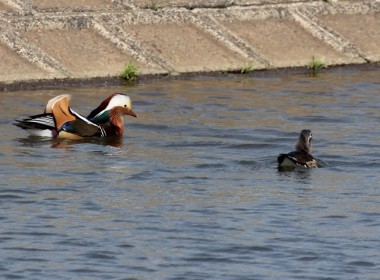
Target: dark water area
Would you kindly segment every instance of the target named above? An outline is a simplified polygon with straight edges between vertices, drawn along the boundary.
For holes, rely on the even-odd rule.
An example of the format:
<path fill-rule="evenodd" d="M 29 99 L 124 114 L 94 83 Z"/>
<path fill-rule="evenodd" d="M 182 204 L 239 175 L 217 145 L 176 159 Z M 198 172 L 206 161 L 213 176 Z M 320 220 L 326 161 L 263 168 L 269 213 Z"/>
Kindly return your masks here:
<path fill-rule="evenodd" d="M 259 77 L 250 76 L 210 77 L 187 80 L 153 81 L 128 87 L 85 87 L 54 90 L 1 92 L 0 192 L 0 279 L 315 279 L 380 279 L 380 189 L 379 185 L 380 157 L 380 73 L 379 69 L 363 70 L 337 70 L 310 77 L 299 74 Z M 81 141 L 52 140 L 28 137 L 26 133 L 11 124 L 17 119 L 42 112 L 47 100 L 61 93 L 73 93 L 72 108 L 85 115 L 113 92 L 125 92 L 132 98 L 138 119 L 125 117 L 126 133 L 122 139 L 93 139 Z M 300 131 L 305 128 L 313 130 L 313 154 L 327 164 L 324 168 L 286 172 L 277 172 L 276 159 L 278 154 L 292 151 Z"/>

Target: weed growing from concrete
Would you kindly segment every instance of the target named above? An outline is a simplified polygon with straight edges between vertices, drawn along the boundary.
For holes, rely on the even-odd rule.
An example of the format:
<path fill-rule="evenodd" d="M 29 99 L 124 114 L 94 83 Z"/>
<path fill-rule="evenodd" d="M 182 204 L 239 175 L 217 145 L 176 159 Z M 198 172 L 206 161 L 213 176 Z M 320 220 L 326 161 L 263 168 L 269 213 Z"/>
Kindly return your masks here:
<path fill-rule="evenodd" d="M 220 72 L 223 76 L 224 75 L 231 73 L 238 74 L 238 73 L 243 74 L 248 74 L 254 72 L 255 70 L 254 66 L 250 63 L 246 63 L 243 67 L 239 68 L 236 68 L 232 66 L 225 70 L 221 70 Z"/>
<path fill-rule="evenodd" d="M 254 70 L 255 72 L 255 69 L 253 65 L 249 63 L 247 64 L 243 67 L 241 68 L 240 73 L 243 74 L 248 74 L 253 72 Z"/>
<path fill-rule="evenodd" d="M 137 76 L 138 67 L 135 65 L 130 61 L 129 62 L 125 64 L 124 68 L 120 75 L 121 78 L 128 81 L 132 81 L 136 80 Z"/>
<path fill-rule="evenodd" d="M 149 9 L 150 9 L 154 11 L 158 11 L 159 7 L 160 8 L 158 4 L 155 2 L 150 3 L 152 4 L 145 6 Z"/>
<path fill-rule="evenodd" d="M 314 73 L 318 72 L 320 70 L 325 67 L 325 66 L 321 59 L 316 59 L 313 55 L 311 62 L 309 64 L 308 68 Z"/>

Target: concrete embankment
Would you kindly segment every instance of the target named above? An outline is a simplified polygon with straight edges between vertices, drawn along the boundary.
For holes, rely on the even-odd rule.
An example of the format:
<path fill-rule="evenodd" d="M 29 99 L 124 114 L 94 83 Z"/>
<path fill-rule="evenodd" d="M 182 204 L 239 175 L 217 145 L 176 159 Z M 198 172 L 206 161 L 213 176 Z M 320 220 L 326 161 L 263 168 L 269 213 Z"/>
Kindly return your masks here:
<path fill-rule="evenodd" d="M 313 56 L 328 66 L 334 65 L 376 63 L 380 61 L 380 0 L 367 1 L 343 0 L 328 1 L 314 0 L 119 0 L 0 0 L 0 89 L 6 89 L 24 83 L 56 82 L 61 83 L 72 80 L 84 81 L 95 78 L 117 77 L 128 61 L 139 67 L 138 75 L 172 75 L 182 73 L 238 70 L 248 67 L 266 69 L 308 66 Z"/>

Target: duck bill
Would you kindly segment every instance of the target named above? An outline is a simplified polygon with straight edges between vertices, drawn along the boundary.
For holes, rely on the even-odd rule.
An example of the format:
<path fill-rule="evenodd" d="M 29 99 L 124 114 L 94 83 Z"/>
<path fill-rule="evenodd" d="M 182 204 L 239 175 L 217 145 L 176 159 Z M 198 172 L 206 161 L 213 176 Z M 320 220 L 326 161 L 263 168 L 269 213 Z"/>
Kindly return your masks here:
<path fill-rule="evenodd" d="M 127 115 L 134 117 L 137 117 L 137 115 L 131 110 L 127 112 Z"/>

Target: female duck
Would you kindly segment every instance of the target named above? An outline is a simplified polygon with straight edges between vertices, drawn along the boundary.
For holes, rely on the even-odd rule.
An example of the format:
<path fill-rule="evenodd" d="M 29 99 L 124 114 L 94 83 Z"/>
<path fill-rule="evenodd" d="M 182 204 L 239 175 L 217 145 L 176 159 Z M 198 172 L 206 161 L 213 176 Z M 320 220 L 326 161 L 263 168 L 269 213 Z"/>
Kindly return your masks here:
<path fill-rule="evenodd" d="M 306 129 L 301 131 L 299 138 L 296 144 L 296 151 L 291 152 L 287 154 L 280 154 L 277 159 L 278 163 L 278 168 L 283 170 L 286 169 L 293 169 L 298 166 L 309 168 L 316 168 L 320 167 L 318 161 L 313 157 L 311 153 L 312 143 L 312 132 Z"/>
<path fill-rule="evenodd" d="M 67 94 L 60 95 L 48 101 L 43 114 L 35 115 L 22 120 L 17 121 L 15 125 L 29 131 L 31 135 L 47 137 L 73 139 L 81 139 L 85 137 L 121 136 L 124 132 L 124 128 L 123 115 L 138 117 L 132 110 L 132 104 L 129 97 L 121 93 L 117 93 L 110 96 L 101 103 L 97 108 L 93 110 L 87 118 L 77 113 L 70 108 L 71 95 Z"/>

